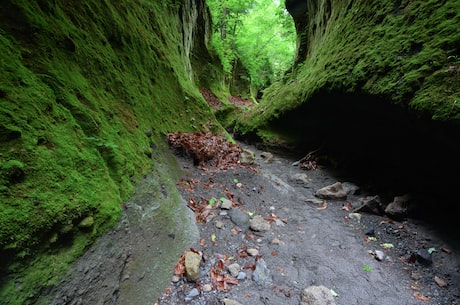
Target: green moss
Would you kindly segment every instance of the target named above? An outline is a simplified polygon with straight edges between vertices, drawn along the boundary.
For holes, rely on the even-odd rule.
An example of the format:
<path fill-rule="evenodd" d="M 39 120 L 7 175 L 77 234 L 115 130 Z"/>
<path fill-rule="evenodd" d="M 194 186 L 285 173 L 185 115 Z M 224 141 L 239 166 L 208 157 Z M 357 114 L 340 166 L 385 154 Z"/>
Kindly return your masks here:
<path fill-rule="evenodd" d="M 121 203 L 131 195 L 136 180 L 156 165 L 151 156 L 164 140 L 164 135 L 170 131 L 190 131 L 212 125 L 217 130 L 221 130 L 186 69 L 186 60 L 177 46 L 182 44 L 182 25 L 178 15 L 179 5 L 171 5 L 172 1 L 87 1 L 71 4 L 49 1 L 6 1 L 0 14 L 0 154 L 0 246 L 3 252 L 0 266 L 4 283 L 0 288 L 0 299 L 9 304 L 30 304 L 41 287 L 54 283 L 62 276 L 67 265 L 83 252 L 100 234 L 113 226 L 120 217 Z M 79 224 L 90 216 L 94 220 L 93 226 L 82 228 Z M 64 238 L 71 241 L 71 247 L 61 247 Z M 23 171 L 21 179 L 13 178 Z"/>

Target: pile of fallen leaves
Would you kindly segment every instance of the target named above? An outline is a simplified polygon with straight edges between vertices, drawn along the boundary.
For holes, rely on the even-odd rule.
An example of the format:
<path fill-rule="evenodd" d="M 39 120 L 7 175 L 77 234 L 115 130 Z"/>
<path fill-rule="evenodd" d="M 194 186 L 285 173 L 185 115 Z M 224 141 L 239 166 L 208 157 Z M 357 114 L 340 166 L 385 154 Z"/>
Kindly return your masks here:
<path fill-rule="evenodd" d="M 219 99 L 208 89 L 204 88 L 200 88 L 200 91 L 202 95 L 208 104 L 214 108 L 214 109 L 218 109 L 223 105 Z"/>
<path fill-rule="evenodd" d="M 202 132 L 186 133 L 177 132 L 173 133 L 168 133 L 167 138 L 169 145 L 184 155 L 192 157 L 195 165 L 203 167 L 205 165 L 216 167 L 221 170 L 225 170 L 232 166 L 240 164 L 240 156 L 242 149 L 237 145 L 228 141 L 224 136 L 216 135 L 210 132 L 200 131 Z"/>

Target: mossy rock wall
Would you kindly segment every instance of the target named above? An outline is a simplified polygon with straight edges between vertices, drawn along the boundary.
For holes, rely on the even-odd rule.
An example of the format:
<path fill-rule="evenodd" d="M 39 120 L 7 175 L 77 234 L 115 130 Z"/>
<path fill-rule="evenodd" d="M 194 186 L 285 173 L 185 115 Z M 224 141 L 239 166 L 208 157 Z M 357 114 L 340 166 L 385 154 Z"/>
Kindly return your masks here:
<path fill-rule="evenodd" d="M 32 292 L 36 285 L 47 285 L 60 276 L 68 263 L 77 257 L 96 237 L 116 223 L 119 218 L 122 202 L 128 199 L 136 182 L 145 173 L 155 167 L 152 152 L 166 148 L 164 136 L 169 131 L 195 131 L 207 127 L 218 131 L 219 127 L 195 84 L 203 73 L 192 71 L 197 61 L 191 54 L 195 49 L 206 55 L 207 29 L 197 17 L 210 15 L 202 1 L 53 1 L 32 1 L 2 1 L 0 5 L 0 228 L 1 265 L 0 304 L 21 303 L 23 294 Z"/>
<path fill-rule="evenodd" d="M 288 7 L 295 20 L 298 34 L 298 50 L 296 65 L 283 81 L 275 84 L 266 90 L 262 103 L 253 112 L 240 120 L 238 130 L 242 133 L 255 132 L 264 128 L 287 112 L 309 102 L 318 92 L 345 93 L 355 93 L 378 97 L 420 116 L 439 121 L 457 124 L 460 120 L 460 33 L 457 28 L 460 23 L 460 1 L 393 1 L 387 0 L 370 2 L 361 0 L 349 1 L 338 0 L 324 1 L 294 1 L 287 1 Z"/>

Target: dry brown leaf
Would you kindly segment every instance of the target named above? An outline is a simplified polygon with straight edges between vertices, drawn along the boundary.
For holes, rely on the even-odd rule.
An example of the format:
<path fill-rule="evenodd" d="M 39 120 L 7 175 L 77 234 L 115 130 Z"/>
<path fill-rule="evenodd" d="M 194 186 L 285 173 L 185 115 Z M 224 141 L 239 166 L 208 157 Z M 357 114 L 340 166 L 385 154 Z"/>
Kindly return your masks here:
<path fill-rule="evenodd" d="M 326 201 L 324 200 L 323 199 L 322 206 L 320 207 L 315 209 L 319 211 L 324 210 L 326 209 L 328 205 Z"/>
<path fill-rule="evenodd" d="M 417 292 L 413 294 L 414 297 L 419 300 L 424 301 L 428 301 L 429 299 L 430 298 L 421 295 Z"/>
<path fill-rule="evenodd" d="M 436 277 L 435 275 L 434 280 L 438 285 L 438 286 L 442 287 L 446 287 L 447 286 L 447 282 L 443 279 L 437 276 Z"/>
<path fill-rule="evenodd" d="M 442 249 L 440 250 L 446 253 L 449 254 L 453 253 L 451 252 L 453 251 L 449 249 L 444 247 L 439 248 Z"/>
<path fill-rule="evenodd" d="M 174 274 L 177 275 L 181 275 L 185 274 L 185 252 L 180 258 L 174 269 Z"/>

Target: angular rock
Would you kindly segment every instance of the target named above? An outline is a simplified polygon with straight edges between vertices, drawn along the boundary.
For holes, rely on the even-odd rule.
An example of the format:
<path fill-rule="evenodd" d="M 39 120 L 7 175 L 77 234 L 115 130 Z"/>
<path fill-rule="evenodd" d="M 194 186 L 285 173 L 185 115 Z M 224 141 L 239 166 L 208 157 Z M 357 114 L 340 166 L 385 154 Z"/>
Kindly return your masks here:
<path fill-rule="evenodd" d="M 240 162 L 243 164 L 250 164 L 254 163 L 255 157 L 255 156 L 254 152 L 248 149 L 243 149 L 243 150 L 240 155 Z"/>
<path fill-rule="evenodd" d="M 316 191 L 315 196 L 316 196 L 323 199 L 345 199 L 347 196 L 347 192 L 344 190 L 341 182 L 337 182 L 333 184 L 322 188 Z"/>
<path fill-rule="evenodd" d="M 299 184 L 309 184 L 312 180 L 312 179 L 308 177 L 305 173 L 296 173 L 298 174 L 293 174 L 290 178 L 291 181 L 296 183 Z"/>
<path fill-rule="evenodd" d="M 272 280 L 270 276 L 270 271 L 267 267 L 265 262 L 264 259 L 260 259 L 256 261 L 255 265 L 255 269 L 252 275 L 252 279 L 259 285 L 270 284 L 272 283 Z"/>
<path fill-rule="evenodd" d="M 232 201 L 228 200 L 229 199 L 224 199 L 222 203 L 221 204 L 221 209 L 223 209 L 227 210 L 231 209 L 233 204 Z"/>
<path fill-rule="evenodd" d="M 185 273 L 188 280 L 194 282 L 199 279 L 200 273 L 200 265 L 202 258 L 202 253 L 193 251 L 190 250 L 185 253 Z"/>
<path fill-rule="evenodd" d="M 323 286 L 311 286 L 304 289 L 301 294 L 301 301 L 300 305 L 334 305 L 336 304 L 331 292 L 327 287 Z"/>
<path fill-rule="evenodd" d="M 255 215 L 253 219 L 250 220 L 250 228 L 255 231 L 264 232 L 270 230 L 271 226 L 269 222 L 264 219 L 263 218 L 263 217 L 259 215 Z"/>
<path fill-rule="evenodd" d="M 380 198 L 377 194 L 376 196 L 364 198 L 362 202 L 362 206 L 356 209 L 355 208 L 355 212 L 370 213 L 378 215 L 381 215 L 383 212 L 383 206 Z"/>
<path fill-rule="evenodd" d="M 262 151 L 261 156 L 265 161 L 263 162 L 267 163 L 271 163 L 273 159 L 273 154 L 269 152 L 263 152 Z"/>
<path fill-rule="evenodd" d="M 249 229 L 249 226 L 250 218 L 248 214 L 244 212 L 237 208 L 232 208 L 234 209 L 229 210 L 228 215 L 229 215 L 232 222 L 238 226 L 243 230 L 245 230 Z"/>
<path fill-rule="evenodd" d="M 241 267 L 239 264 L 235 263 L 232 264 L 226 267 L 228 271 L 232 277 L 237 277 L 240 271 Z"/>
<path fill-rule="evenodd" d="M 405 194 L 407 195 L 399 196 L 395 196 L 393 200 L 393 202 L 389 203 L 387 207 L 385 209 L 385 213 L 390 216 L 396 219 L 400 219 L 406 216 L 407 216 L 409 206 L 410 196 L 410 195 Z"/>

